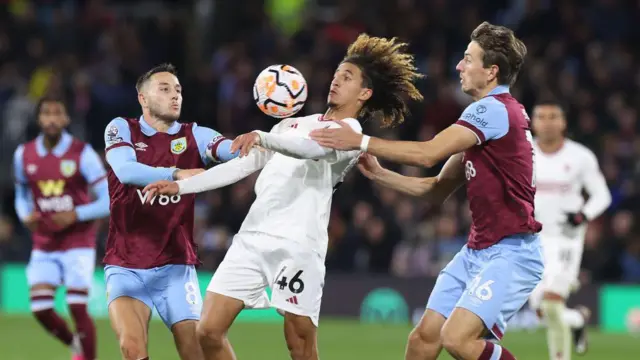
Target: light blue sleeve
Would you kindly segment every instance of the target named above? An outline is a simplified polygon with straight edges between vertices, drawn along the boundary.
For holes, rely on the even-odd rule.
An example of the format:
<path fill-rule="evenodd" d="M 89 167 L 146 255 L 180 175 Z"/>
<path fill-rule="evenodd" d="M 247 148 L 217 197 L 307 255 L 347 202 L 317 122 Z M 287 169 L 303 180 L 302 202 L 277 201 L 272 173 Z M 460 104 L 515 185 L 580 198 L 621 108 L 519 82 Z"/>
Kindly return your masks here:
<path fill-rule="evenodd" d="M 14 204 L 17 215 L 22 222 L 23 220 L 33 212 L 34 208 L 33 200 L 33 196 L 27 183 L 26 177 L 24 173 L 23 160 L 24 145 L 20 145 L 14 153 L 13 166 L 15 182 L 15 197 Z"/>
<path fill-rule="evenodd" d="M 80 159 L 80 172 L 81 172 L 88 184 L 93 184 L 100 180 L 106 179 L 106 171 L 102 159 L 90 145 L 86 145 L 81 154 Z"/>
<path fill-rule="evenodd" d="M 496 140 L 506 135 L 509 129 L 509 124 L 508 113 L 505 105 L 492 96 L 487 96 L 471 104 L 465 109 L 457 123 L 468 128 L 474 132 L 478 138 L 478 144 L 491 140 Z"/>
<path fill-rule="evenodd" d="M 105 130 L 104 136 L 105 140 L 105 149 L 109 150 L 115 146 L 127 145 L 133 147 L 129 125 L 125 119 L 119 117 L 113 119 L 107 126 Z"/>
<path fill-rule="evenodd" d="M 173 180 L 172 175 L 176 169 L 163 167 L 153 167 L 137 162 L 137 157 L 131 141 L 131 136 L 128 124 L 123 118 L 116 118 L 110 122 L 105 130 L 105 143 L 107 150 L 106 159 L 117 178 L 124 184 L 144 186 L 159 180 Z"/>
<path fill-rule="evenodd" d="M 109 201 L 108 184 L 106 178 L 106 171 L 100 157 L 90 145 L 86 145 L 80 157 L 80 171 L 86 180 L 91 185 L 92 190 L 96 197 L 96 200 L 90 203 L 75 207 L 78 221 L 88 221 L 108 216 L 109 212 Z"/>
<path fill-rule="evenodd" d="M 232 141 L 226 138 L 216 131 L 206 127 L 201 127 L 194 123 L 193 128 L 193 133 L 197 143 L 203 162 L 208 165 L 212 163 L 225 162 L 233 159 L 238 156 L 239 152 L 233 153 L 230 152 Z"/>

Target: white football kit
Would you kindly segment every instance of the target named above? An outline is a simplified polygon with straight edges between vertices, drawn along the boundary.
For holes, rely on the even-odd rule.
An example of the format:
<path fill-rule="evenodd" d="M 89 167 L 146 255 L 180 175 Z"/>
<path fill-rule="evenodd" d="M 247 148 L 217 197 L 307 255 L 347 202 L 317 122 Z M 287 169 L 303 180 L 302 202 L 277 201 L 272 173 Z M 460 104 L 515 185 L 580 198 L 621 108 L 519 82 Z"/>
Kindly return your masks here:
<path fill-rule="evenodd" d="M 320 146 L 308 136 L 311 130 L 341 126 L 335 122 L 324 120 L 320 114 L 305 117 L 285 119 L 273 128 L 270 133 L 259 132 L 263 150 L 253 149 L 247 157 L 232 160 L 193 177 L 178 182 L 181 194 L 206 191 L 228 185 L 241 179 L 256 171 L 262 169 L 255 185 L 256 198 L 223 261 L 216 271 L 206 290 L 242 300 L 247 308 L 264 308 L 272 306 L 287 312 L 310 317 L 317 327 L 325 273 L 324 262 L 328 244 L 328 226 L 333 193 L 346 174 L 357 162 L 360 151 L 338 151 Z M 362 129 L 357 119 L 344 119 L 359 134 Z M 272 287 L 271 301 L 266 292 L 266 287 Z"/>
<path fill-rule="evenodd" d="M 611 203 L 611 196 L 595 155 L 587 147 L 566 138 L 564 144 L 557 152 L 550 154 L 542 152 L 534 142 L 536 181 L 535 218 L 544 225 L 540 234 L 542 243 L 545 267 L 543 279 L 531 296 L 531 306 L 538 308 L 544 292 L 552 292 L 567 298 L 571 291 L 577 287 L 587 223 L 604 212 Z M 568 213 L 584 213 L 587 221 L 575 227 L 568 222 Z M 589 200 L 585 203 L 582 193 L 583 189 L 588 194 Z"/>

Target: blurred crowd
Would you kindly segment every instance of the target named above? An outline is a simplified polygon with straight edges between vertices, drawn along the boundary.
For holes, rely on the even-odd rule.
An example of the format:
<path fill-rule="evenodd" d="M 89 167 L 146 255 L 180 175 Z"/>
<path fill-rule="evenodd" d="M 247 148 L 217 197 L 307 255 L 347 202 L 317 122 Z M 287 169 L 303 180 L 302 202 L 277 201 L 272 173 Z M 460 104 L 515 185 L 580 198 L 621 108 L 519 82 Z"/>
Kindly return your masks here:
<path fill-rule="evenodd" d="M 295 14 L 297 21 L 283 25 L 273 11 L 265 11 L 263 1 L 250 0 L 239 2 L 207 1 L 159 2 L 150 15 L 138 9 L 133 17 L 123 4 L 97 0 L 32 2 L 0 0 L 0 111 L 3 217 L 0 223 L 0 261 L 27 260 L 31 243 L 14 215 L 10 163 L 12 151 L 20 143 L 35 136 L 34 102 L 45 93 L 65 94 L 72 117 L 71 132 L 102 151 L 104 126 L 115 116 L 137 117 L 140 113 L 134 86 L 136 77 L 157 63 L 171 62 L 178 67 L 185 92 L 183 119 L 214 128 L 229 137 L 255 129 L 269 129 L 276 120 L 263 116 L 252 101 L 251 89 L 256 75 L 267 65 L 287 62 L 306 75 L 310 96 L 301 114 L 323 113 L 329 82 L 349 43 L 362 31 L 379 36 L 396 36 L 410 42 L 419 69 L 428 76 L 419 86 L 426 98 L 422 103 L 412 104 L 412 115 L 400 128 L 382 130 L 374 123 L 365 124 L 365 132 L 388 138 L 426 140 L 455 121 L 470 99 L 459 90 L 459 79 L 455 67 L 467 45 L 470 32 L 484 20 L 512 27 L 524 41 L 529 51 L 525 67 L 512 93 L 530 110 L 537 98 L 553 96 L 563 102 L 569 121 L 570 137 L 586 145 L 597 154 L 614 199 L 608 212 L 588 226 L 582 277 L 584 281 L 640 281 L 640 233 L 638 229 L 640 198 L 640 138 L 637 134 L 640 89 L 639 26 L 640 2 L 634 1 L 503 0 L 499 1 L 447 0 L 370 0 L 310 1 Z M 463 190 L 440 207 L 376 187 L 354 170 L 334 197 L 327 262 L 328 271 L 392 273 L 398 276 L 434 276 L 465 242 L 471 219 Z M 254 197 L 255 175 L 230 187 L 201 195 L 197 207 L 197 240 L 205 268 L 213 270 L 221 260 Z M 195 20 L 204 3 L 218 5 L 207 27 Z M 428 170 L 384 164 L 409 176 L 435 175 L 439 169 Z M 99 241 L 100 250 L 104 245 L 104 231 Z"/>

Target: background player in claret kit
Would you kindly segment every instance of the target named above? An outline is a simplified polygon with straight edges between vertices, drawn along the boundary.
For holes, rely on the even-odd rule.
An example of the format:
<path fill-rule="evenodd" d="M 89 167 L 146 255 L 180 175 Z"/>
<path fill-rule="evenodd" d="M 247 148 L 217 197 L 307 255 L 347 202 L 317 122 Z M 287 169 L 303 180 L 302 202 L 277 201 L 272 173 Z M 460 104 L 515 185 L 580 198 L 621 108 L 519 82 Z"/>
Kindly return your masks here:
<path fill-rule="evenodd" d="M 545 262 L 545 271 L 543 279 L 530 298 L 530 305 L 542 316 L 546 323 L 550 359 L 562 360 L 571 359 L 571 329 L 573 332 L 576 352 L 581 355 L 587 351 L 587 342 L 585 326 L 590 316 L 590 310 L 582 306 L 573 309 L 567 308 L 565 303 L 568 296 L 579 284 L 579 275 L 587 223 L 602 214 L 611 203 L 611 196 L 595 155 L 586 147 L 565 137 L 566 125 L 565 115 L 562 108 L 558 103 L 549 101 L 537 103 L 533 111 L 533 127 L 536 137 L 534 148 L 536 152 L 536 217 L 543 225 L 541 236 Z M 583 189 L 589 197 L 586 204 L 582 194 Z"/>
<path fill-rule="evenodd" d="M 234 149 L 239 147 L 242 157 L 177 183 L 164 181 L 147 187 L 149 194 L 159 193 L 169 195 L 195 193 L 226 186 L 262 169 L 255 186 L 257 197 L 223 261 L 215 273 L 209 285 L 199 329 L 199 339 L 207 359 L 225 360 L 236 358 L 225 334 L 242 308 L 262 308 L 272 306 L 285 313 L 285 337 L 292 359 L 318 359 L 316 337 L 325 271 L 324 261 L 328 243 L 328 226 L 332 195 L 349 169 L 355 165 L 359 151 L 337 151 L 322 147 L 308 138 L 309 132 L 317 128 L 337 127 L 336 120 L 360 134 L 361 126 L 357 119 L 373 119 L 385 126 L 392 126 L 402 122 L 407 111 L 406 98 L 421 100 L 422 96 L 412 82 L 421 76 L 415 72 L 412 56 L 403 52 L 406 44 L 387 39 L 361 35 L 349 48 L 346 56 L 335 72 L 328 97 L 328 109 L 325 114 L 283 120 L 268 133 L 258 131 L 239 136 L 234 142 Z M 264 291 L 269 285 L 273 289 L 271 302 Z M 252 150 L 257 145 L 267 150 Z"/>
<path fill-rule="evenodd" d="M 96 334 L 94 324 L 87 311 L 87 302 L 92 282 L 96 256 L 95 247 L 97 228 L 95 220 L 109 215 L 109 202 L 105 168 L 101 159 L 91 146 L 73 137 L 63 129 L 70 123 L 63 101 L 53 97 L 45 97 L 40 100 L 36 108 L 36 113 L 41 132 L 37 138 L 18 147 L 14 155 L 15 193 L 15 207 L 19 218 L 32 234 L 33 248 L 27 270 L 27 278 L 30 286 L 31 308 L 35 317 L 44 328 L 66 345 L 71 347 L 76 360 L 92 360 L 96 358 Z M 66 286 L 66 298 L 76 330 L 75 337 L 63 319 L 53 310 L 55 289 L 61 285 Z M 96 196 L 94 201 L 91 192 Z"/>
<path fill-rule="evenodd" d="M 501 346 L 482 339 L 487 334 L 500 339 L 505 331 L 506 321 L 522 307 L 542 276 L 543 266 L 538 234 L 542 226 L 534 218 L 534 193 L 533 147 L 528 116 L 523 107 L 509 94 L 509 86 L 514 84 L 526 54 L 526 47 L 509 29 L 484 22 L 475 29 L 463 58 L 456 67 L 460 74 L 462 90 L 473 98 L 474 102 L 466 108 L 457 122 L 426 142 L 388 141 L 361 135 L 346 128 L 317 130 L 310 135 L 322 145 L 343 150 L 360 149 L 369 153 L 362 160 L 360 168 L 366 176 L 386 186 L 417 196 L 426 196 L 436 201 L 443 201 L 465 181 L 472 214 L 472 225 L 468 243 L 441 272 L 429 300 L 425 314 L 409 338 L 405 359 L 436 359 L 443 347 L 457 359 L 514 359 L 513 355 Z M 411 165 L 430 167 L 449 157 L 439 176 L 432 178 L 411 178 L 383 169 L 373 156 Z"/>
<path fill-rule="evenodd" d="M 178 123 L 182 102 L 182 89 L 172 65 L 160 65 L 143 74 L 137 83 L 138 96 L 143 114 L 139 119 L 116 118 L 109 123 L 105 131 L 106 155 L 110 168 L 108 174 L 109 190 L 111 201 L 111 214 L 104 262 L 110 320 L 119 340 L 122 354 L 125 359 L 142 359 L 147 357 L 147 339 L 148 323 L 154 305 L 164 322 L 172 331 L 180 357 L 184 359 L 202 359 L 202 354 L 196 338 L 196 323 L 200 316 L 202 302 L 194 265 L 198 262 L 193 236 L 194 218 L 194 195 L 166 197 L 162 196 L 147 199 L 141 190 L 144 185 L 163 179 L 181 179 L 202 171 L 210 162 L 225 161 L 236 156 L 229 151 L 231 142 L 212 129 L 200 127 L 193 123 Z"/>

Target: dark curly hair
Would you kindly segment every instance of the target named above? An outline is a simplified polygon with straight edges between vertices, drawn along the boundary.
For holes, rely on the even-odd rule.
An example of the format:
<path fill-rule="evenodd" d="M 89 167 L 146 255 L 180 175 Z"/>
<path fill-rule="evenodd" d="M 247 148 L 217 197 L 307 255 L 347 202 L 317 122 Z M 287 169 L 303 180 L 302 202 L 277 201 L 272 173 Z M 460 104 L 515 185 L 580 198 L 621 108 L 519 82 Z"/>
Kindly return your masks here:
<path fill-rule="evenodd" d="M 414 62 L 414 56 L 404 51 L 408 44 L 400 42 L 395 38 L 390 39 L 370 36 L 362 33 L 349 47 L 346 55 L 342 62 L 358 66 L 362 73 L 363 81 L 362 86 L 373 90 L 371 98 L 365 103 L 360 116 L 366 118 L 372 118 L 380 121 L 382 127 L 391 127 L 402 123 L 409 111 L 406 101 L 408 97 L 413 100 L 421 101 L 423 97 L 419 90 L 414 86 L 414 81 L 425 76 L 417 72 Z"/>
<path fill-rule="evenodd" d="M 498 84 L 505 85 L 513 85 L 516 81 L 523 64 L 527 51 L 525 44 L 517 38 L 512 30 L 503 26 L 493 25 L 485 21 L 476 28 L 472 33 L 470 37 L 471 41 L 475 41 L 484 50 L 483 63 L 485 68 L 495 65 L 499 68 L 498 77 Z"/>

